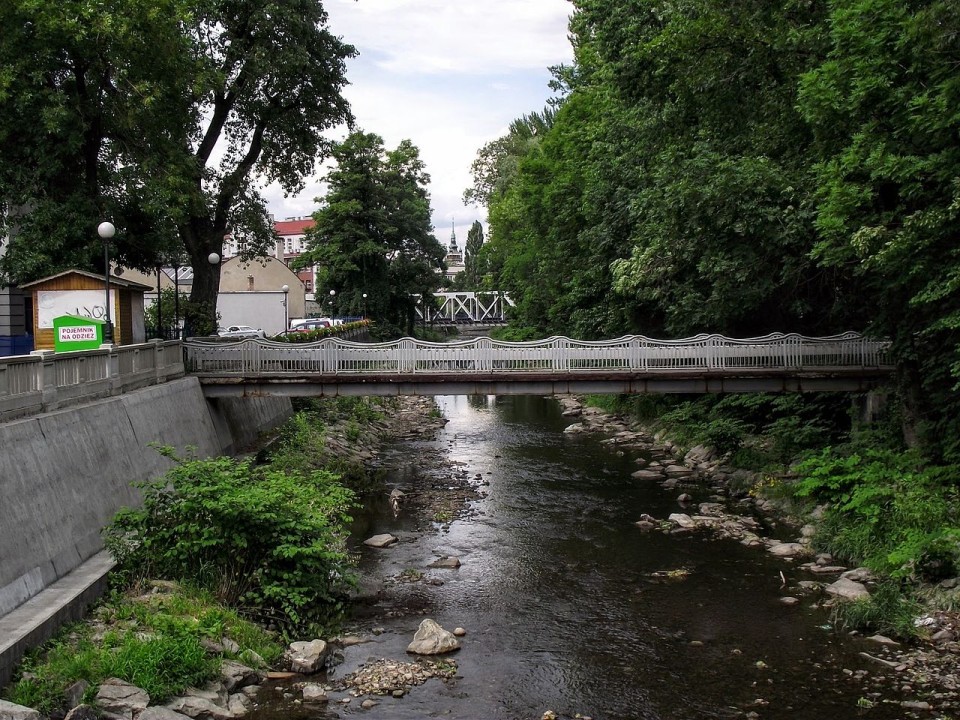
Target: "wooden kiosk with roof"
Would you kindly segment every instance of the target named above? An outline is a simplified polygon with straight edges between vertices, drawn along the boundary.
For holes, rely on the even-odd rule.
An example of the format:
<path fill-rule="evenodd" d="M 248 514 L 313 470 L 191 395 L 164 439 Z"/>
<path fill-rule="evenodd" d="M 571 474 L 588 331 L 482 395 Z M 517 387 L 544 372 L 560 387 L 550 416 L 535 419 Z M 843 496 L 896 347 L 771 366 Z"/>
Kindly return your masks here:
<path fill-rule="evenodd" d="M 69 315 L 101 320 L 106 320 L 105 295 L 105 282 L 103 276 L 79 270 L 68 270 L 52 276 L 21 285 L 21 289 L 31 293 L 33 298 L 33 325 L 36 350 L 54 350 L 54 318 Z M 145 342 L 144 309 L 144 293 L 150 290 L 149 286 L 118 277 L 110 277 L 111 318 L 114 328 L 114 343 L 119 345 Z"/>

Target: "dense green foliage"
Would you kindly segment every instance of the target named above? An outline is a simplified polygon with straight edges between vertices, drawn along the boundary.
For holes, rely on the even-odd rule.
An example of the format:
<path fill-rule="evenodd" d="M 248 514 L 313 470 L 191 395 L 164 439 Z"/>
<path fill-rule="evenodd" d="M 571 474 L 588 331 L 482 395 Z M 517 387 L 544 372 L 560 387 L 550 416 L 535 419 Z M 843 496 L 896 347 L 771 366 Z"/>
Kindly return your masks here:
<path fill-rule="evenodd" d="M 104 532 L 106 545 L 116 559 L 121 573 L 134 578 L 166 578 L 189 581 L 214 592 L 218 599 L 231 606 L 249 608 L 255 615 L 272 621 L 287 631 L 334 620 L 343 608 L 346 594 L 352 583 L 349 558 L 345 546 L 345 529 L 354 495 L 339 484 L 337 476 L 325 471 L 290 473 L 269 467 L 256 467 L 249 461 L 223 457 L 209 460 L 180 460 L 163 478 L 143 484 L 144 507 L 120 511 Z"/>
<path fill-rule="evenodd" d="M 187 334 L 212 333 L 220 266 L 208 262 L 209 253 L 223 254 L 223 236 L 232 231 L 252 253 L 271 245 L 274 232 L 256 181 L 277 182 L 286 192 L 297 192 L 329 147 L 323 132 L 351 119 L 342 93 L 346 60 L 356 51 L 326 29 L 327 16 L 319 0 L 155 0 L 65 0 L 53 3 L 30 0 L 13 0 L 0 4 L 0 150 L 0 211 L 0 223 L 12 219 L 15 233 L 0 271 L 7 278 L 22 282 L 69 267 L 94 268 L 101 256 L 96 226 L 108 218 L 118 227 L 112 254 L 120 264 L 147 269 L 185 252 L 194 271 L 191 300 L 206 311 Z"/>
<path fill-rule="evenodd" d="M 360 497 L 383 490 L 381 473 L 371 470 L 360 460 L 349 457 L 329 446 L 327 439 L 331 433 L 341 433 L 347 442 L 357 443 L 361 436 L 375 433 L 375 426 L 384 416 L 384 406 L 392 400 L 384 398 L 351 397 L 301 399 L 298 403 L 299 411 L 283 425 L 274 441 L 258 455 L 258 459 L 269 464 L 274 470 L 302 476 L 321 469 L 335 473 L 342 484 Z"/>
<path fill-rule="evenodd" d="M 612 337 L 632 332 L 674 338 L 707 331 L 749 337 L 775 331 L 826 334 L 853 329 L 891 338 L 898 363 L 898 389 L 907 426 L 934 461 L 960 461 L 959 322 L 960 147 L 955 140 L 960 123 L 960 6 L 946 0 L 835 0 L 812 2 L 751 0 L 734 4 L 713 0 L 626 2 L 575 0 L 571 26 L 576 62 L 554 71 L 560 96 L 548 112 L 518 118 L 505 136 L 481 148 L 473 167 L 474 183 L 465 197 L 489 205 L 489 237 L 480 254 L 496 288 L 509 291 L 517 304 L 511 338 L 541 337 L 555 333 L 587 338 Z"/>
<path fill-rule="evenodd" d="M 90 700 L 103 680 L 113 676 L 136 685 L 149 693 L 152 703 L 160 703 L 190 686 L 199 687 L 218 673 L 219 659 L 208 654 L 201 644 L 202 638 L 219 644 L 224 637 L 230 637 L 241 648 L 235 657 L 248 663 L 253 662 L 252 652 L 267 662 L 274 662 L 282 652 L 281 646 L 268 633 L 219 604 L 208 594 L 185 588 L 167 588 L 147 595 L 115 594 L 94 610 L 95 619 L 109 628 L 101 640 L 94 640 L 92 624 L 65 627 L 55 639 L 27 657 L 18 670 L 19 677 L 3 692 L 7 698 L 18 704 L 33 708 L 47 715 L 66 712 L 65 690 L 80 679 L 91 684 L 84 699 Z"/>
<path fill-rule="evenodd" d="M 915 580 L 935 580 L 954 576 L 960 567 L 960 500 L 954 482 L 956 468 L 925 465 L 915 452 L 895 452 L 867 448 L 845 452 L 827 450 L 801 463 L 794 469 L 801 479 L 792 487 L 793 495 L 828 505 L 816 541 L 819 547 L 848 562 L 862 564 L 884 575 Z"/>
<path fill-rule="evenodd" d="M 333 147 L 333 157 L 337 164 L 325 176 L 329 189 L 322 206 L 313 216 L 315 224 L 307 233 L 307 249 L 297 260 L 298 266 L 318 265 L 318 286 L 334 288 L 341 311 L 365 312 L 379 323 L 406 328 L 407 334 L 412 334 L 417 296 L 428 298 L 439 286 L 445 252 L 432 233 L 426 173 L 418 149 L 405 139 L 395 150 L 386 151 L 382 138 L 374 134 L 356 131 Z"/>

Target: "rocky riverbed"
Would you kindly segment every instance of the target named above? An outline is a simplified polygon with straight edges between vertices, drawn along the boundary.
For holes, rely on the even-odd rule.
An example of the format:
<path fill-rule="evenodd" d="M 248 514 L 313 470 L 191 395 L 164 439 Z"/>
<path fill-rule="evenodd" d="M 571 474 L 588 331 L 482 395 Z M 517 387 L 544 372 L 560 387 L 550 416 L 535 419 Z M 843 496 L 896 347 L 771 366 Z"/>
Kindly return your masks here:
<path fill-rule="evenodd" d="M 283 661 L 268 668 L 249 655 L 225 664 L 221 680 L 157 707 L 144 708 L 141 694 L 119 682 L 106 684 L 99 711 L 111 707 L 107 716 L 146 720 L 177 720 L 185 717 L 223 719 L 252 715 L 259 718 L 336 717 L 343 711 L 373 710 L 379 705 L 415 692 L 426 682 L 449 684 L 455 693 L 462 669 L 454 656 L 398 652 L 390 656 L 371 655 L 348 673 L 338 670 L 345 650 L 370 643 L 382 632 L 377 618 L 426 614 L 428 610 L 408 601 L 411 593 L 436 591 L 428 586 L 444 582 L 434 569 L 457 568 L 459 558 L 439 554 L 429 566 L 408 566 L 391 576 L 363 579 L 357 603 L 378 601 L 377 609 L 361 617 L 339 637 L 306 639 L 289 647 Z M 676 493 L 676 512 L 661 512 L 658 516 L 638 514 L 634 522 L 639 533 L 700 534 L 736 541 L 777 558 L 782 564 L 781 603 L 800 607 L 825 606 L 872 590 L 875 580 L 863 569 L 841 567 L 828 556 L 811 551 L 812 525 L 784 516 L 775 502 L 749 494 L 757 478 L 730 466 L 708 448 L 681 449 L 625 419 L 583 405 L 576 398 L 561 398 L 564 414 L 573 421 L 566 432 L 602 435 L 611 453 L 637 458 L 634 482 L 658 484 L 665 492 Z M 407 520 L 407 533 L 384 541 L 386 552 L 397 543 L 411 542 L 419 535 L 444 532 L 455 519 L 473 514 L 473 501 L 485 494 L 487 480 L 451 460 L 443 448 L 416 442 L 432 437 L 445 424 L 431 399 L 403 399 L 368 437 L 352 438 L 349 423 L 332 423 L 327 436 L 328 450 L 374 470 L 385 464 L 396 465 L 398 450 L 384 449 L 388 439 L 413 440 L 416 456 L 399 482 L 381 490 L 395 513 Z M 957 619 L 952 613 L 932 612 L 916 620 L 926 630 L 927 640 L 906 646 L 876 635 L 865 648 L 864 666 L 834 670 L 859 693 L 866 718 L 871 705 L 898 703 L 903 717 L 948 718 L 958 706 L 960 675 Z M 668 567 L 647 574 L 652 583 L 685 583 L 695 569 Z M 740 710 L 741 717 L 776 717 L 771 706 Z M 469 628 L 438 629 L 438 638 L 470 638 Z M 70 719 L 93 718 L 91 707 L 79 706 Z M 135 704 L 123 710 L 117 696 L 133 698 Z M 226 636 L 217 644 L 228 649 L 234 641 Z M 947 583 L 939 591 L 951 593 L 956 584 Z M 542 717 L 565 718 L 549 710 Z M 397 602 L 383 601 L 387 595 L 398 595 Z M 38 719 L 29 713 L 10 718 Z"/>

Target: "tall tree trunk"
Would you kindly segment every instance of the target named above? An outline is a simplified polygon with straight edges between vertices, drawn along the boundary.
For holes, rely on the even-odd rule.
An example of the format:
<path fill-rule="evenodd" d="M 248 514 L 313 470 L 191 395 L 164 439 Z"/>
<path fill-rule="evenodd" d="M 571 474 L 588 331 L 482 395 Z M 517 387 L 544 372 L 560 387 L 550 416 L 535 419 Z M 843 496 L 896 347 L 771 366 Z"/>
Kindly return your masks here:
<path fill-rule="evenodd" d="M 193 273 L 193 280 L 189 298 L 190 306 L 185 313 L 185 336 L 215 334 L 218 328 L 217 299 L 219 290 L 221 262 L 210 263 L 210 256 L 214 252 L 222 262 L 223 240 L 226 228 L 218 228 L 206 218 L 194 218 L 180 228 L 180 234 L 185 246 Z"/>

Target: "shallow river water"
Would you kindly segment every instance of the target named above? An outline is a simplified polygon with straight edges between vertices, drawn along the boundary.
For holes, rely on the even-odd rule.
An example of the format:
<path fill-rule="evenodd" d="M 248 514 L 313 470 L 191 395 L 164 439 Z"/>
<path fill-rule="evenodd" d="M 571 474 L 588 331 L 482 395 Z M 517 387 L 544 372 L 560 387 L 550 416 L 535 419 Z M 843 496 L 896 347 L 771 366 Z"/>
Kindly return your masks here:
<path fill-rule="evenodd" d="M 420 582 L 389 585 L 382 600 L 364 607 L 355 622 L 373 641 L 345 649 L 343 664 L 331 670 L 331 681 L 381 657 L 410 662 L 405 650 L 423 617 L 433 618 L 446 629 L 466 628 L 461 649 L 452 655 L 460 666 L 457 679 L 446 683 L 433 678 L 401 698 L 381 697 L 374 708 L 362 711 L 359 698 L 344 706 L 334 692 L 327 711 L 285 706 L 264 707 L 256 717 L 455 718 L 538 720 L 549 709 L 568 719 L 579 714 L 601 720 L 725 718 L 740 717 L 815 719 L 900 717 L 899 708 L 888 704 L 861 711 L 857 700 L 870 689 L 854 672 L 875 670 L 858 652 L 871 649 L 829 627 L 829 617 L 806 596 L 798 606 L 783 606 L 782 570 L 789 585 L 809 577 L 761 550 L 698 534 L 643 533 L 633 525 L 642 512 L 661 518 L 679 510 L 675 492 L 629 478 L 637 464 L 598 443 L 601 438 L 562 434 L 569 422 L 554 401 L 537 397 L 437 398 L 449 423 L 436 440 L 408 443 L 393 450 L 394 473 L 387 482 L 402 489 L 420 454 L 440 448 L 472 476 L 482 475 L 484 494 L 469 516 L 433 532 L 414 532 L 403 512 L 395 518 L 384 502 L 359 519 L 360 540 L 376 533 L 394 533 L 402 542 L 383 551 L 362 547 L 361 572 L 369 578 L 390 578 L 413 568 L 442 581 L 441 586 Z M 457 570 L 427 569 L 432 560 L 444 555 L 458 555 L 463 565 Z M 656 581 L 651 573 L 681 569 L 689 572 L 683 579 Z"/>

